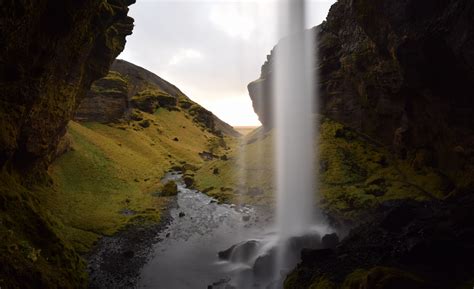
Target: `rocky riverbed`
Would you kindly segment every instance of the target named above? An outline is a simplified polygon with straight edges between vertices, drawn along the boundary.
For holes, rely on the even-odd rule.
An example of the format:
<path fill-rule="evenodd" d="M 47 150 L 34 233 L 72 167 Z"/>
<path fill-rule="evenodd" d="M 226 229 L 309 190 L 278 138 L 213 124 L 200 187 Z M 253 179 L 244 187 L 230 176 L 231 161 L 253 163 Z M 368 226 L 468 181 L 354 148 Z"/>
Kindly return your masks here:
<path fill-rule="evenodd" d="M 225 286 L 229 281 L 236 268 L 230 263 L 218 259 L 218 252 L 226 249 L 235 244 L 253 237 L 261 236 L 270 219 L 261 216 L 256 209 L 249 206 L 238 206 L 230 204 L 220 204 L 214 199 L 196 190 L 186 188 L 180 173 L 174 172 L 167 174 L 163 181 L 175 181 L 178 186 L 178 194 L 175 201 L 171 202 L 161 223 L 148 227 L 134 226 L 125 229 L 114 236 L 102 238 L 89 258 L 88 266 L 90 277 L 90 289 L 154 288 L 178 289 L 194 288 L 201 288 Z"/>

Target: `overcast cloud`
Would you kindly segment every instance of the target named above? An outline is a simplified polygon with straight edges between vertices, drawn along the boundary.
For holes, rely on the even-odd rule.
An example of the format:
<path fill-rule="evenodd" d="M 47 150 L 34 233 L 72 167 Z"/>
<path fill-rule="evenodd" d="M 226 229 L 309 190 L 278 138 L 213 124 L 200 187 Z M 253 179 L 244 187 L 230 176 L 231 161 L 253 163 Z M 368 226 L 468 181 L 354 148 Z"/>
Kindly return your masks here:
<path fill-rule="evenodd" d="M 277 2 L 271 0 L 217 1 L 205 1 L 191 0 L 185 1 L 139 0 L 130 8 L 130 14 L 135 20 L 134 34 L 128 37 L 125 50 L 119 57 L 149 70 L 179 87 L 188 97 L 204 106 L 225 121 L 232 125 L 259 125 L 258 119 L 253 111 L 246 87 L 248 83 L 258 78 L 261 66 L 265 62 L 266 56 L 282 36 L 277 30 L 278 22 Z M 308 28 L 319 24 L 325 19 L 330 7 L 336 0 L 313 0 L 308 3 Z"/>

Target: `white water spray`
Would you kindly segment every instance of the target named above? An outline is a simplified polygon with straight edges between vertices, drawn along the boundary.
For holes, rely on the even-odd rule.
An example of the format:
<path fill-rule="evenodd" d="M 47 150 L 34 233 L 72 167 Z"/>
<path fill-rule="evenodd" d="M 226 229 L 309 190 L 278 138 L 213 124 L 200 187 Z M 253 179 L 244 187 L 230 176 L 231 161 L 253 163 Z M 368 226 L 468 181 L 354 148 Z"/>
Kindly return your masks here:
<path fill-rule="evenodd" d="M 280 8 L 280 28 L 285 34 L 290 36 L 280 42 L 276 50 L 274 78 L 273 85 L 275 108 L 274 121 L 276 132 L 276 156 L 277 214 L 277 229 L 281 239 L 304 234 L 315 222 L 315 188 L 316 174 L 314 170 L 315 152 L 315 124 L 314 113 L 316 109 L 316 79 L 313 71 L 315 58 L 315 36 L 310 32 L 305 30 L 305 0 L 285 0 Z"/>
<path fill-rule="evenodd" d="M 305 0 L 282 0 L 279 4 L 279 28 L 282 35 L 287 35 L 275 48 L 273 61 L 272 76 L 273 117 L 275 148 L 275 181 L 277 198 L 275 231 L 256 236 L 229 249 L 231 253 L 229 259 L 231 264 L 241 266 L 234 285 L 239 289 L 257 288 L 262 289 L 281 289 L 286 275 L 299 261 L 302 248 L 322 248 L 322 236 L 333 231 L 324 225 L 317 207 L 317 174 L 315 170 L 316 154 L 316 118 L 318 91 L 317 85 L 318 81 L 314 68 L 317 67 L 316 36 L 314 31 L 305 30 Z"/>

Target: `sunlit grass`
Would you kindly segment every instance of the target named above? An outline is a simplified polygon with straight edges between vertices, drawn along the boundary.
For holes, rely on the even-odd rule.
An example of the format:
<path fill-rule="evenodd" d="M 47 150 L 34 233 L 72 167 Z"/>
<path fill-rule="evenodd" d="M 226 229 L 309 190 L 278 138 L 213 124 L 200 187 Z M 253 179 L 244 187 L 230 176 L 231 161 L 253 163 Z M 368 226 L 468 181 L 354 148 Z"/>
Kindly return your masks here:
<path fill-rule="evenodd" d="M 166 171 L 173 166 L 185 164 L 200 165 L 203 161 L 198 153 L 208 149 L 209 140 L 215 136 L 205 131 L 182 112 L 176 111 L 159 110 L 155 115 L 142 113 L 143 118 L 150 121 L 151 125 L 144 129 L 138 121 L 114 124 L 84 123 L 70 122 L 68 130 L 72 143 L 72 149 L 57 160 L 51 167 L 50 172 L 56 187 L 55 192 L 45 191 L 42 198 L 51 210 L 64 224 L 63 236 L 81 251 L 87 251 L 100 235 L 111 235 L 128 223 L 138 219 L 158 221 L 160 217 L 160 212 L 168 199 L 152 194 L 160 189 L 160 180 Z M 124 209 L 135 212 L 134 216 L 121 213 Z"/>

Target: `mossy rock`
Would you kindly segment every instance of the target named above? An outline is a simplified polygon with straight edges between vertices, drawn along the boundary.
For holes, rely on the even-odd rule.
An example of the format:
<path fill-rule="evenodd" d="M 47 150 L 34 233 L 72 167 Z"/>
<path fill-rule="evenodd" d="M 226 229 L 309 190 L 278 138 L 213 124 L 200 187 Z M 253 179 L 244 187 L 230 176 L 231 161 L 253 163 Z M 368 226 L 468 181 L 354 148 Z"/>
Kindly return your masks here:
<path fill-rule="evenodd" d="M 192 188 L 194 184 L 194 178 L 192 176 L 188 175 L 184 177 L 183 180 L 187 188 Z"/>
<path fill-rule="evenodd" d="M 427 289 L 425 282 L 423 280 L 412 274 L 395 268 L 385 267 L 375 267 L 369 270 L 358 269 L 346 277 L 341 289 L 391 289 L 395 288 L 412 289 Z"/>
<path fill-rule="evenodd" d="M 146 119 L 147 120 L 142 120 L 139 124 L 141 127 L 146 128 L 150 127 L 151 124 L 150 120 Z"/>
<path fill-rule="evenodd" d="M 336 289 L 336 285 L 328 279 L 327 279 L 323 277 L 322 278 L 318 278 L 318 279 L 314 281 L 308 289 Z"/>
<path fill-rule="evenodd" d="M 178 191 L 177 184 L 173 181 L 168 181 L 164 186 L 162 190 L 162 196 L 173 196 L 177 195 Z"/>
<path fill-rule="evenodd" d="M 180 107 L 184 109 L 188 109 L 192 107 L 193 105 L 193 103 L 189 101 L 183 100 L 179 101 L 179 105 L 178 103 L 179 107 Z"/>
<path fill-rule="evenodd" d="M 159 107 L 170 108 L 176 107 L 177 103 L 177 99 L 167 93 L 157 89 L 145 89 L 132 97 L 131 101 L 131 105 L 145 112 L 152 113 Z"/>

